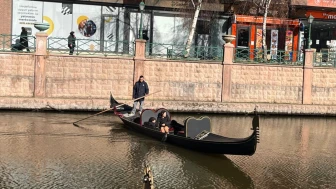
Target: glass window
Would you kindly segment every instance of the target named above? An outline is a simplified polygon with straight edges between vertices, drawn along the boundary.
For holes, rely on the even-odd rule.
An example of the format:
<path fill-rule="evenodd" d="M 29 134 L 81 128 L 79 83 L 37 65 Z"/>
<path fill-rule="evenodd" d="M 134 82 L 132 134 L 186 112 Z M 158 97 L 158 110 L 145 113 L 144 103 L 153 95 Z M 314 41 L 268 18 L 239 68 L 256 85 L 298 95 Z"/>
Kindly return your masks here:
<path fill-rule="evenodd" d="M 249 28 L 247 27 L 243 27 L 245 28 L 238 27 L 237 34 L 237 46 L 241 46 L 248 47 L 249 45 Z"/>

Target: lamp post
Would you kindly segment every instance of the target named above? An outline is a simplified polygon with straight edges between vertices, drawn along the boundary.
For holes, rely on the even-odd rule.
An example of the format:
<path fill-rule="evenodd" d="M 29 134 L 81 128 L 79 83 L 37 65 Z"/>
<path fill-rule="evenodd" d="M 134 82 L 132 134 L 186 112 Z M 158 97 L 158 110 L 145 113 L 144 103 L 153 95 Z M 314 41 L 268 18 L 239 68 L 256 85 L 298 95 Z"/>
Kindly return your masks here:
<path fill-rule="evenodd" d="M 311 14 L 308 18 L 309 28 L 308 43 L 308 49 L 310 49 L 311 35 L 311 25 L 314 19 L 314 18 Z"/>
<path fill-rule="evenodd" d="M 141 3 L 140 1 L 139 8 L 141 12 L 140 23 L 140 39 L 143 39 L 143 28 L 142 27 L 143 21 L 142 17 L 144 8 L 145 8 L 145 3 L 142 1 Z"/>

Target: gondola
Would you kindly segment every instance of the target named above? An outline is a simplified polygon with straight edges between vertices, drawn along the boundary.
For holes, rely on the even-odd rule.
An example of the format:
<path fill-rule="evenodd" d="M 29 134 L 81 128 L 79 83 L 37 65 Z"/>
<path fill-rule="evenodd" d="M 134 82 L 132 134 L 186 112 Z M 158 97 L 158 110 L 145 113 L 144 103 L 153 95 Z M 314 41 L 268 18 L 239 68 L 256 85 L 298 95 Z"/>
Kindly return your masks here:
<path fill-rule="evenodd" d="M 199 118 L 189 117 L 181 124 L 174 120 L 172 120 L 168 111 L 162 108 L 157 110 L 146 109 L 141 112 L 141 114 L 130 115 L 127 113 L 131 111 L 132 107 L 127 105 L 124 105 L 114 108 L 114 114 L 118 116 L 123 122 L 125 127 L 127 128 L 159 140 L 181 147 L 205 153 L 235 155 L 247 155 L 252 156 L 255 152 L 257 147 L 257 143 L 259 143 L 259 117 L 255 110 L 255 115 L 252 121 L 252 126 L 251 130 L 253 130 L 252 134 L 248 137 L 244 138 L 231 138 L 218 135 L 211 133 L 211 129 L 210 118 L 206 116 L 203 116 Z M 162 111 L 166 111 L 171 121 L 171 132 L 168 134 L 161 133 L 158 129 L 146 127 L 147 122 L 150 117 L 158 117 Z M 120 105 L 111 94 L 110 97 L 110 104 L 111 108 Z"/>

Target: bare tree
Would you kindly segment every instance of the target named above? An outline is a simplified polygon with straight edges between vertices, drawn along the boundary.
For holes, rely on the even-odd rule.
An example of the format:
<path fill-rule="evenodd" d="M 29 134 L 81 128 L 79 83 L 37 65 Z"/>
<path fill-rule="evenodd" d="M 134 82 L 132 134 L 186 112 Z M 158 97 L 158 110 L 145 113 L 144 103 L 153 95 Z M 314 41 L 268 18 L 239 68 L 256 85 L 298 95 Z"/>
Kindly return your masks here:
<path fill-rule="evenodd" d="M 267 53 L 266 36 L 266 29 L 267 17 L 270 5 L 270 4 L 272 0 L 254 0 L 253 2 L 263 13 L 263 19 L 262 36 L 262 45 L 264 53 L 264 60 L 266 63 L 267 59 Z"/>
<path fill-rule="evenodd" d="M 191 1 L 193 5 L 196 10 L 195 11 L 193 20 L 191 28 L 186 45 L 186 52 L 185 57 L 188 57 L 190 53 L 191 42 L 192 42 L 195 31 L 196 26 L 200 10 L 201 10 L 202 0 L 198 0 L 196 6 L 193 0 L 191 0 Z"/>
<path fill-rule="evenodd" d="M 218 17 L 220 12 L 224 11 L 224 3 L 219 0 L 181 0 L 177 1 L 173 1 L 176 3 L 175 12 L 181 12 L 180 16 L 184 18 L 183 21 L 183 29 L 189 31 L 185 48 L 185 52 L 184 57 L 186 58 L 190 56 L 191 45 L 192 45 L 196 31 L 197 25 L 199 18 L 207 22 L 202 22 L 202 27 L 203 31 L 210 31 L 211 26 L 213 25 Z M 211 38 L 212 36 L 208 36 Z"/>

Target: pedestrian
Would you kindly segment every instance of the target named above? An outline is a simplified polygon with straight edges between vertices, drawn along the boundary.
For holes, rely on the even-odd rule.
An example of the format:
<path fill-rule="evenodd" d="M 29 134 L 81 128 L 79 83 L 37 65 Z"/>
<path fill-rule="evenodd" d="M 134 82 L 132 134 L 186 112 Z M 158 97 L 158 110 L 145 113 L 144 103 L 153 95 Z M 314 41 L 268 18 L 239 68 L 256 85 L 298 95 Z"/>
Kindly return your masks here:
<path fill-rule="evenodd" d="M 21 49 L 25 49 L 28 51 L 26 52 L 30 52 L 30 51 L 28 47 L 28 34 L 26 28 L 22 27 L 21 29 L 22 29 L 20 36 L 20 41 Z"/>
<path fill-rule="evenodd" d="M 149 91 L 148 85 L 144 80 L 144 76 L 141 75 L 139 78 L 139 79 L 135 84 L 133 88 L 133 99 L 138 99 L 136 98 L 142 97 L 146 95 L 148 95 Z M 144 98 L 141 98 L 141 99 L 134 101 L 133 109 L 132 110 L 131 114 L 134 115 L 136 111 L 137 104 L 140 103 L 139 111 L 141 112 L 143 108 L 144 102 Z"/>
<path fill-rule="evenodd" d="M 76 45 L 76 38 L 73 31 L 71 31 L 69 36 L 68 37 L 68 46 L 70 50 L 70 51 L 69 55 L 73 55 L 74 49 Z"/>

